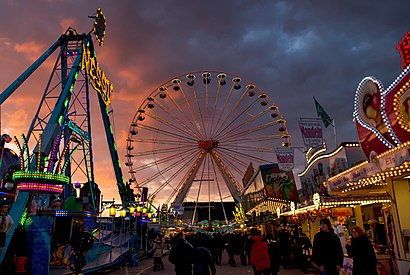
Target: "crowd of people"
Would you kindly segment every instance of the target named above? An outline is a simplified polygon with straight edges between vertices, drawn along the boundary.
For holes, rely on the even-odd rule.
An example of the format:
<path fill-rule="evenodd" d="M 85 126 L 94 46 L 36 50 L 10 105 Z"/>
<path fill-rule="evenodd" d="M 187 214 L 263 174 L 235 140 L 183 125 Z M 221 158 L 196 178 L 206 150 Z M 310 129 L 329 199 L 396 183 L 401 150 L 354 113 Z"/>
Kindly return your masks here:
<path fill-rule="evenodd" d="M 222 265 L 222 256 L 225 252 L 228 256 L 227 262 L 231 267 L 235 267 L 239 264 L 244 265 L 251 265 L 255 274 L 278 274 L 280 268 L 300 268 L 307 272 L 309 253 L 303 254 L 303 250 L 310 252 L 311 246 L 309 238 L 305 235 L 299 236 L 297 232 L 297 228 L 290 228 L 290 230 L 284 225 L 280 230 L 274 230 L 264 235 L 256 228 L 252 228 L 247 232 L 225 233 L 215 233 L 211 234 L 197 233 L 185 234 L 181 232 L 170 239 L 171 245 L 171 250 L 169 256 L 169 260 L 175 267 L 175 273 L 180 275 L 184 274 L 205 275 L 216 274 L 216 266 Z M 157 271 L 156 265 L 154 263 L 154 271 Z"/>
<path fill-rule="evenodd" d="M 375 252 L 371 241 L 362 227 L 355 226 L 350 230 L 350 236 L 345 244 L 340 241 L 340 236 L 337 232 L 337 224 L 333 227 L 327 218 L 320 220 L 320 228 L 313 238 L 313 245 L 306 234 L 301 233 L 295 225 L 289 227 L 285 224 L 262 235 L 258 228 L 252 228 L 247 232 L 205 234 L 201 233 L 193 233 L 185 234 L 181 232 L 170 238 L 171 248 L 168 260 L 174 265 L 175 275 L 212 275 L 216 274 L 216 267 L 222 264 L 222 254 L 226 251 L 228 258 L 227 263 L 234 268 L 238 264 L 251 265 L 255 275 L 277 275 L 280 269 L 298 268 L 307 273 L 315 270 L 326 275 L 338 274 L 343 265 L 344 258 L 346 254 L 353 259 L 353 275 L 362 274 L 377 274 L 376 266 L 377 262 Z M 158 271 L 164 268 L 161 257 L 163 250 L 163 240 L 159 234 L 156 240 L 156 248 L 160 250 L 161 254 L 154 254 L 154 271 Z M 238 258 L 240 262 L 236 263 Z"/>

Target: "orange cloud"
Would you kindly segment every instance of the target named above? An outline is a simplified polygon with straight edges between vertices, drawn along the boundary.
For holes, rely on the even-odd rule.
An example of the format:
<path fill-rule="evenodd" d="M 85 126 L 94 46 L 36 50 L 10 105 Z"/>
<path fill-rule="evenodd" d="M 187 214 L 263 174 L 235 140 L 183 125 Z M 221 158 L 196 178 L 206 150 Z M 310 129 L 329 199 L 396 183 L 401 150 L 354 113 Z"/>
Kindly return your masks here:
<path fill-rule="evenodd" d="M 34 41 L 28 41 L 30 42 L 20 43 L 22 44 L 16 43 L 14 46 L 14 50 L 18 53 L 22 53 L 27 59 L 31 61 L 35 61 L 45 50 L 45 45 L 43 44 L 38 43 Z"/>

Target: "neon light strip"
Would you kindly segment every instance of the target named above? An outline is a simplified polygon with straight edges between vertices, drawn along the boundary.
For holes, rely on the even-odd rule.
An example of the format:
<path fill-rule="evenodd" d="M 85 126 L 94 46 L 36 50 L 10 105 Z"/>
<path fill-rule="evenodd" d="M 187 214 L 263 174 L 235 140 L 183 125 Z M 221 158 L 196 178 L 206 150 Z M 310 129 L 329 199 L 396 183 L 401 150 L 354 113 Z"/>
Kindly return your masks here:
<path fill-rule="evenodd" d="M 55 160 L 57 157 L 58 148 L 60 140 L 60 136 L 57 136 L 54 142 L 53 149 L 51 155 L 51 156 L 47 170 L 47 172 L 52 172 L 53 167 L 55 162 Z"/>
<path fill-rule="evenodd" d="M 29 178 L 31 179 L 48 180 L 57 181 L 61 182 L 62 185 L 64 183 L 68 184 L 69 182 L 69 177 L 67 176 L 56 174 L 43 172 L 29 171 L 18 171 L 13 173 L 13 179 L 25 179 Z"/>
<path fill-rule="evenodd" d="M 32 190 L 37 191 L 43 191 L 61 193 L 63 190 L 63 186 L 61 185 L 48 184 L 44 183 L 38 183 L 25 182 L 17 184 L 17 189 L 24 191 L 28 191 Z"/>

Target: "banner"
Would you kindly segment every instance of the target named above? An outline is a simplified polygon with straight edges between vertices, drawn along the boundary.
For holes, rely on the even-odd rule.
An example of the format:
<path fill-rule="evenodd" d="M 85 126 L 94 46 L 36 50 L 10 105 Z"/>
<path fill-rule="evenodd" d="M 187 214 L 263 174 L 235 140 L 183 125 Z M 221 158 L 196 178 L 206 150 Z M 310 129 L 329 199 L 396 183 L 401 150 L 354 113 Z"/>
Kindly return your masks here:
<path fill-rule="evenodd" d="M 268 165 L 261 165 L 260 168 L 261 175 L 264 185 L 266 197 L 281 199 L 290 201 L 299 202 L 299 199 L 297 190 L 292 171 L 284 171 L 280 169 L 277 164 L 272 164 Z"/>
<path fill-rule="evenodd" d="M 317 148 L 323 145 L 322 123 L 320 120 L 314 119 L 304 119 L 298 121 L 302 136 L 304 143 L 307 147 Z"/>
<path fill-rule="evenodd" d="M 315 97 L 312 98 L 314 98 L 315 106 L 317 114 L 317 116 L 321 118 L 326 129 L 329 125 L 333 125 L 333 120 L 327 113 L 323 108 L 317 101 Z"/>
<path fill-rule="evenodd" d="M 289 171 L 293 169 L 294 167 L 294 148 L 290 148 L 280 147 L 281 148 L 276 148 L 275 151 L 279 169 L 283 170 L 284 171 Z"/>

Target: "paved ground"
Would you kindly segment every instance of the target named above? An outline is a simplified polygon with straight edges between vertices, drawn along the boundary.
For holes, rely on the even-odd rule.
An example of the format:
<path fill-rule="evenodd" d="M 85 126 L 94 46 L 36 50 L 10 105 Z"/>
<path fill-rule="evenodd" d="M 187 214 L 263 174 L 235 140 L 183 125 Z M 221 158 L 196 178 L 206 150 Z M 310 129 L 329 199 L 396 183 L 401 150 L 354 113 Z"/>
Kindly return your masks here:
<path fill-rule="evenodd" d="M 139 267 L 126 267 L 113 271 L 105 274 L 112 275 L 121 275 L 125 274 L 140 275 L 161 275 L 176 274 L 173 270 L 174 266 L 168 261 L 168 257 L 166 254 L 163 258 L 165 269 L 161 271 L 157 272 L 152 272 L 153 266 L 153 259 L 149 258 L 139 262 Z M 239 260 L 239 256 L 236 256 L 236 262 L 239 263 L 236 267 L 232 267 L 228 265 L 227 260 L 227 255 L 228 254 L 224 253 L 222 265 L 220 266 L 216 266 L 217 270 L 217 274 L 230 275 L 228 274 L 237 275 L 248 274 L 253 274 L 251 266 L 245 266 L 241 265 Z M 297 269 L 281 269 L 278 275 L 301 275 L 305 273 Z M 313 272 L 309 274 L 314 274 Z"/>

